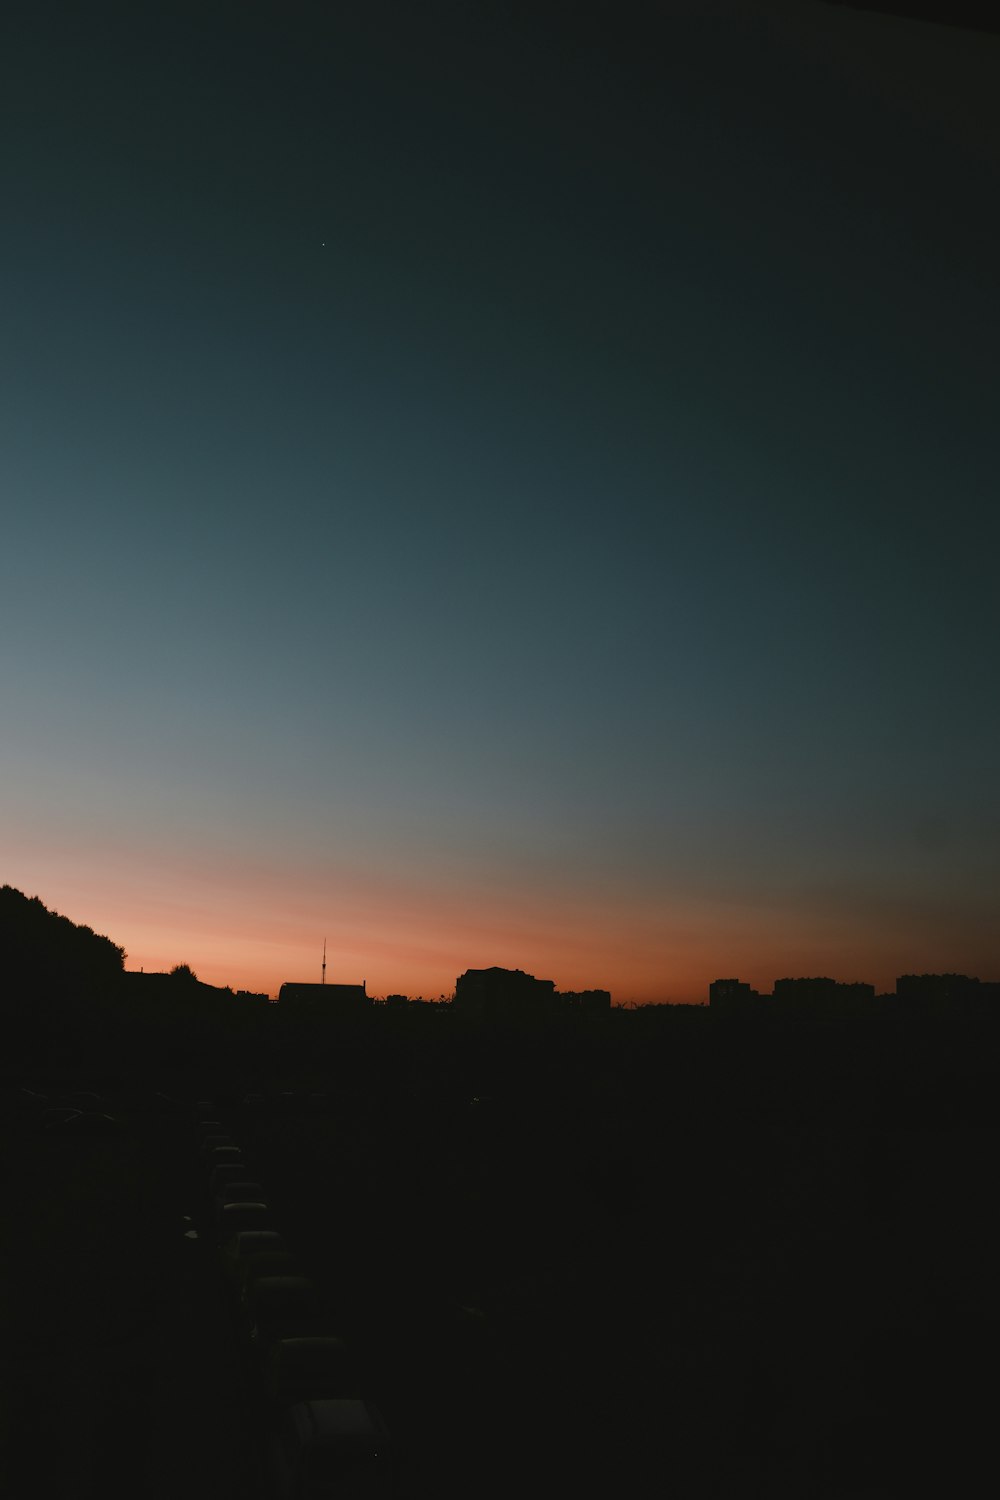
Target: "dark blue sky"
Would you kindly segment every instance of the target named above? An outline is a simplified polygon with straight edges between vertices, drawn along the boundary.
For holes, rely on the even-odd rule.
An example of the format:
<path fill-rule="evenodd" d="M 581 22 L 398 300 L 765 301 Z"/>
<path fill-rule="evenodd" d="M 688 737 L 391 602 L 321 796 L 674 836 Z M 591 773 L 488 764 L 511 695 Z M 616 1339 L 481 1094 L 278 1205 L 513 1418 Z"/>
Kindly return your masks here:
<path fill-rule="evenodd" d="M 694 998 L 717 973 L 827 972 L 888 985 L 905 968 L 997 968 L 996 450 L 998 39 L 827 7 L 762 3 L 644 7 L 513 5 L 34 5 L 8 21 L 2 52 L 0 443 L 4 878 L 124 942 L 136 967 L 188 961 L 205 977 L 266 987 L 308 974 L 324 933 L 346 978 L 366 976 L 370 990 L 446 991 L 465 966 L 507 961 L 571 984 L 608 984 L 619 998 Z"/>

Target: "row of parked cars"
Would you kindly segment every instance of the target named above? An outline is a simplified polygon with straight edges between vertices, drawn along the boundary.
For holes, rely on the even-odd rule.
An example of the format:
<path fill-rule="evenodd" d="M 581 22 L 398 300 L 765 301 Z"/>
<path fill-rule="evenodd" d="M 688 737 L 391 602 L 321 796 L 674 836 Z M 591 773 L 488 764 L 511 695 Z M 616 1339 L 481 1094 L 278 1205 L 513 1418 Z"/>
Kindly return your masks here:
<path fill-rule="evenodd" d="M 267 1460 L 271 1484 L 278 1500 L 354 1500 L 354 1496 L 382 1500 L 395 1492 L 395 1460 L 390 1436 L 378 1407 L 365 1399 L 349 1348 L 332 1328 L 317 1289 L 303 1271 L 275 1223 L 269 1201 L 238 1143 L 230 1136 L 212 1103 L 202 1102 L 195 1107 L 201 1154 L 208 1181 L 214 1237 L 245 1360 L 250 1364 L 252 1382 L 264 1411 Z"/>
<path fill-rule="evenodd" d="M 23 1087 L 17 1090 L 4 1090 L 0 1110 L 5 1117 L 13 1116 L 30 1122 L 32 1129 L 39 1133 L 74 1135 L 117 1135 L 125 1133 L 125 1128 L 119 1120 L 108 1112 L 105 1102 L 99 1094 L 89 1091 L 60 1092 L 54 1097 Z"/>

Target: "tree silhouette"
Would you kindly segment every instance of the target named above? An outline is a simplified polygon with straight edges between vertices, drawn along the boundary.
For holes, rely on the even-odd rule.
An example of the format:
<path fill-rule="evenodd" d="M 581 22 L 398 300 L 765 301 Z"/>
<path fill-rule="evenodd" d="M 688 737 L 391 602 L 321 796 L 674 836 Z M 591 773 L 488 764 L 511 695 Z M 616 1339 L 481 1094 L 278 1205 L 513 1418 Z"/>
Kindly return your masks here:
<path fill-rule="evenodd" d="M 125 954 L 123 949 L 85 925 L 79 925 L 45 907 L 37 897 L 29 898 L 11 886 L 5 884 L 0 890 L 0 944 L 3 978 L 10 987 L 25 992 L 93 993 L 116 981 L 122 972 Z"/>

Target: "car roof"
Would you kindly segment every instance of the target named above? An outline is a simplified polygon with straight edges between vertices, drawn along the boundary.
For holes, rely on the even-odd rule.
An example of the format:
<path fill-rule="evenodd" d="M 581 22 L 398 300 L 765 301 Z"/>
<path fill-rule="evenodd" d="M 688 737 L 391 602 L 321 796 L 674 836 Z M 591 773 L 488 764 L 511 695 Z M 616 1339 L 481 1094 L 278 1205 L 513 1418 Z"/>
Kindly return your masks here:
<path fill-rule="evenodd" d="M 310 1443 L 331 1443 L 362 1440 L 376 1443 L 386 1441 L 388 1434 L 379 1410 L 366 1401 L 358 1399 L 320 1399 L 297 1404 L 289 1409 L 289 1418 L 303 1445 Z"/>
<path fill-rule="evenodd" d="M 263 1277 L 256 1279 L 255 1288 L 258 1294 L 273 1290 L 295 1290 L 306 1289 L 311 1292 L 315 1290 L 314 1283 L 307 1277 L 300 1275 L 279 1275 L 271 1277 Z"/>
<path fill-rule="evenodd" d="M 282 1236 L 278 1231 L 267 1229 L 239 1231 L 236 1236 L 236 1251 L 238 1255 L 243 1256 L 265 1251 L 278 1250 L 284 1251 L 286 1246 Z"/>
<path fill-rule="evenodd" d="M 281 1339 L 272 1346 L 271 1358 L 282 1364 L 290 1363 L 303 1372 L 325 1367 L 331 1358 L 341 1363 L 348 1353 L 347 1346 L 343 1340 L 334 1336 L 313 1335 Z"/>

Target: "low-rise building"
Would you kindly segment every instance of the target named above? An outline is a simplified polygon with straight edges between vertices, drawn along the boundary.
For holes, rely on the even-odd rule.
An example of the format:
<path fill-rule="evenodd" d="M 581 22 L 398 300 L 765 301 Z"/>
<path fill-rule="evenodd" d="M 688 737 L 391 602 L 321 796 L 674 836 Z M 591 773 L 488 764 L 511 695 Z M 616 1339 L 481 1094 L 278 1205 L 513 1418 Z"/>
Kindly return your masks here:
<path fill-rule="evenodd" d="M 800 978 L 783 978 L 775 981 L 773 989 L 773 1002 L 775 1009 L 804 1015 L 831 1016 L 857 1015 L 871 1009 L 875 999 L 875 986 L 860 982 L 839 982 L 827 977 L 804 977 Z"/>
<path fill-rule="evenodd" d="M 574 1013 L 591 1015 L 611 1012 L 611 993 L 602 989 L 579 992 L 557 992 L 553 980 L 536 978 L 520 970 L 509 970 L 495 966 L 487 969 L 471 969 L 457 979 L 453 1004 L 457 1012 L 479 1017 L 497 1019 L 533 1019 Z"/>
<path fill-rule="evenodd" d="M 712 982 L 709 987 L 709 1006 L 711 1010 L 728 1011 L 747 1009 L 761 1000 L 760 993 L 747 984 L 735 978 L 723 978 Z"/>
<path fill-rule="evenodd" d="M 322 1012 L 343 1012 L 370 1008 L 372 1001 L 366 994 L 365 980 L 358 985 L 314 983 L 283 983 L 279 991 L 278 1004 L 295 1010 Z"/>
<path fill-rule="evenodd" d="M 992 1013 L 1000 1008 L 1000 984 L 980 981 L 977 977 L 954 973 L 929 974 L 899 976 L 896 981 L 896 998 L 902 1013 L 918 1015 L 941 1015 L 959 1013 Z"/>
<path fill-rule="evenodd" d="M 611 996 L 609 991 L 598 989 L 591 989 L 580 992 L 556 992 L 555 998 L 562 1008 L 584 1015 L 593 1015 L 611 1013 Z"/>

